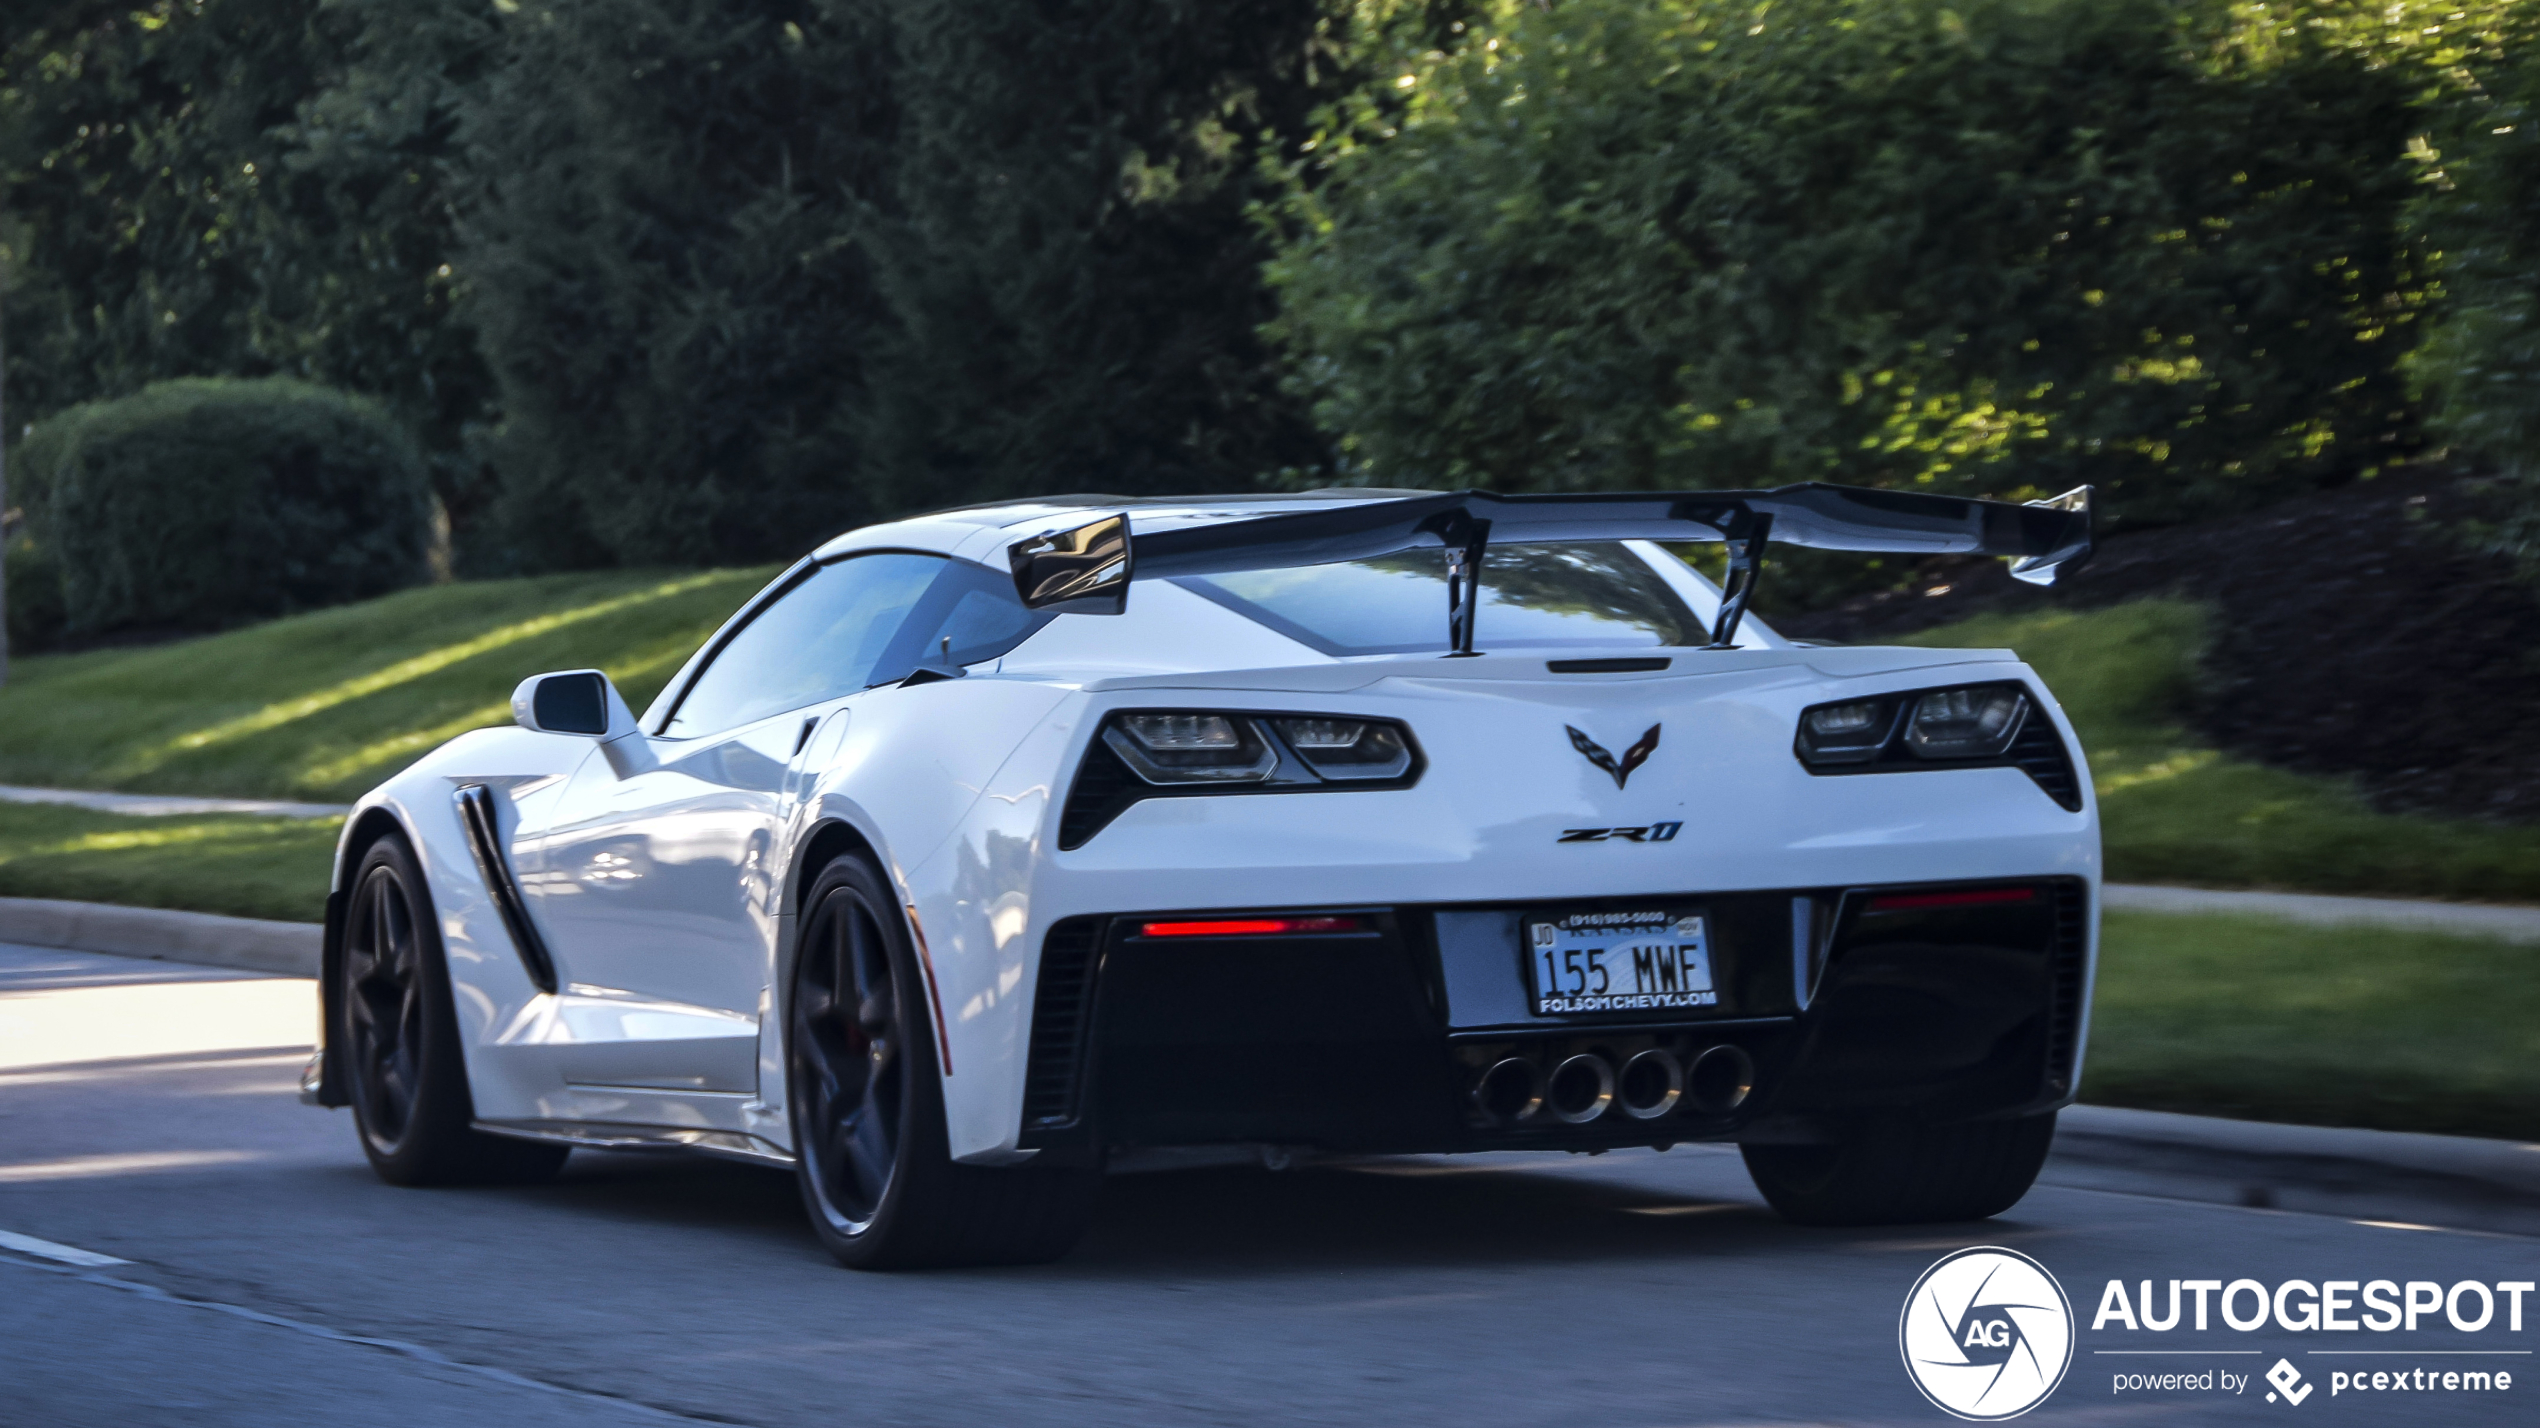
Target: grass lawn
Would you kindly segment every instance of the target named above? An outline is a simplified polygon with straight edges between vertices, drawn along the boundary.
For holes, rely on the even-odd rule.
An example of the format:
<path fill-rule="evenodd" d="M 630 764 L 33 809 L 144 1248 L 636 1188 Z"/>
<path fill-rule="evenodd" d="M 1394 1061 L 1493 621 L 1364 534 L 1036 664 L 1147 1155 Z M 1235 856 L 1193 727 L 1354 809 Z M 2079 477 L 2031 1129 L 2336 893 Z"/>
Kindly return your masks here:
<path fill-rule="evenodd" d="M 2154 600 L 2092 611 L 1980 617 L 1901 640 L 1926 647 L 2011 647 L 2038 670 L 2063 704 L 2081 736 L 2101 804 L 2107 874 L 2111 880 L 2540 903 L 2540 827 L 2377 813 L 2343 781 L 2265 768 L 2224 756 L 2185 731 L 2176 715 L 2190 689 L 2203 639 L 2203 614 L 2191 603 Z"/>
<path fill-rule="evenodd" d="M 2106 917 L 2094 1020 L 2081 1084 L 2086 1102 L 2253 1119 L 2540 1140 L 2540 948 L 2413 932 L 2304 926 L 2251 917 L 2119 912 Z"/>
<path fill-rule="evenodd" d="M 227 816 L 134 817 L 55 805 L 0 803 L 0 896 L 42 897 L 185 909 L 300 922 L 322 921 L 331 856 L 342 820 Z"/>
<path fill-rule="evenodd" d="M 774 573 L 760 569 L 687 573 L 607 572 L 435 586 L 175 644 L 15 660 L 0 698 L 0 784 L 348 801 L 458 732 L 509 721 L 508 697 L 520 678 L 548 669 L 605 668 L 638 711 L 714 628 Z"/>

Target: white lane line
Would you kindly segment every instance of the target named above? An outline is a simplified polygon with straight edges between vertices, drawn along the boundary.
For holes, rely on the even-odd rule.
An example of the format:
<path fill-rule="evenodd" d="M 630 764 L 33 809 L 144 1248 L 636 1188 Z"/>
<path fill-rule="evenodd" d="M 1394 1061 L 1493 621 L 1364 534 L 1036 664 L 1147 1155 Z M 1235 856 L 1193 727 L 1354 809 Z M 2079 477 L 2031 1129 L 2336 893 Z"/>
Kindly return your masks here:
<path fill-rule="evenodd" d="M 76 1266 L 100 1267 L 131 1263 L 123 1259 L 6 1231 L 0 1231 L 0 1248 Z"/>
<path fill-rule="evenodd" d="M 0 1184 L 23 1183 L 105 1177 L 232 1164 L 265 1158 L 261 1153 L 236 1150 L 199 1150 L 185 1151 L 115 1153 L 65 1157 L 51 1161 L 0 1164 Z"/>

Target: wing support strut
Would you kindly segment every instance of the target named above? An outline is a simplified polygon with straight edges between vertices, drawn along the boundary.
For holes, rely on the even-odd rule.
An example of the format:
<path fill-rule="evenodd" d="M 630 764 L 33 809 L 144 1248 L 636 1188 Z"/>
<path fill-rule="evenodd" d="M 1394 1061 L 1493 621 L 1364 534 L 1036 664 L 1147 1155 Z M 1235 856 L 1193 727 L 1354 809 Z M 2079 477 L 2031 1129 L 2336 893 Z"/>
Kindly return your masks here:
<path fill-rule="evenodd" d="M 1449 609 L 1449 658 L 1472 657 L 1477 653 L 1474 646 L 1482 567 L 1492 522 L 1472 518 L 1465 523 L 1461 541 L 1449 540 L 1445 547 Z"/>
<path fill-rule="evenodd" d="M 1743 532 L 1724 541 L 1728 563 L 1708 649 L 1732 649 L 1743 616 L 1751 600 L 1774 518 L 1770 512 L 1755 512 Z"/>

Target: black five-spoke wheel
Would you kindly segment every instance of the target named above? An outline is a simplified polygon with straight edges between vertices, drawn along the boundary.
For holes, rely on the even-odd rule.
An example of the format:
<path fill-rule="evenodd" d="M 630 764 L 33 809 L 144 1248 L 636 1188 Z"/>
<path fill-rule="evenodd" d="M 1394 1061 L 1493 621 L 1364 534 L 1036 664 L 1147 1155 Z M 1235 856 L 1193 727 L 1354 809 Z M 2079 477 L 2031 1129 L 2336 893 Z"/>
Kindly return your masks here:
<path fill-rule="evenodd" d="M 347 1018 L 347 1061 L 362 1134 L 377 1153 L 394 1155 L 414 1119 L 426 1039 L 421 952 L 411 897 L 393 864 L 383 858 L 369 861 L 349 907 L 345 936 L 345 1006 Z"/>
<path fill-rule="evenodd" d="M 891 886 L 870 861 L 849 853 L 829 862 L 805 896 L 787 1008 L 788 1095 L 801 1191 L 817 1236 L 843 1263 L 868 1269 L 1046 1261 L 1066 1252 L 1090 1216 L 1100 1174 L 1091 1168 L 991 1167 L 956 1163 L 949 1153 L 940 1056 L 918 954 Z"/>
<path fill-rule="evenodd" d="M 354 871 L 341 946 L 339 1019 L 333 1027 L 365 1153 L 383 1179 L 406 1185 L 520 1182 L 551 1177 L 566 1159 L 570 1147 L 494 1136 L 477 1131 L 446 962 L 434 924 L 428 888 L 403 837 L 391 834 L 371 844 Z"/>
<path fill-rule="evenodd" d="M 884 1203 L 900 1155 L 907 1071 L 897 1012 L 897 984 L 879 913 L 858 887 L 833 888 L 814 911 L 800 946 L 791 1015 L 790 1054 L 802 1166 L 815 1211 L 841 1236 L 863 1235 Z"/>

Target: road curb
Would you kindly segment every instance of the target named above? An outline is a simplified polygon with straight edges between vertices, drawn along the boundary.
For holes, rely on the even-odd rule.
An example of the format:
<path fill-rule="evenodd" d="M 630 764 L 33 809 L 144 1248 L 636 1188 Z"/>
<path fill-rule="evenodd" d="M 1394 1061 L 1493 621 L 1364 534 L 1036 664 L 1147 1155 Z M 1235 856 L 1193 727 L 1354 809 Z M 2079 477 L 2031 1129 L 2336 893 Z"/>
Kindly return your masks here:
<path fill-rule="evenodd" d="M 75 806 L 97 811 L 137 816 L 173 816 L 219 814 L 260 815 L 299 819 L 340 818 L 349 814 L 352 806 L 288 801 L 146 794 L 0 785 L 0 801 Z"/>
<path fill-rule="evenodd" d="M 2521 944 L 2540 944 L 2540 907 L 2450 903 L 2422 900 L 2107 883 L 2102 888 L 2103 905 L 2109 910 L 2181 914 L 2217 914 L 2261 917 L 2315 926 L 2367 926 L 2501 940 Z"/>
<path fill-rule="evenodd" d="M 2061 1113 L 2045 1180 L 2050 1183 L 2287 1210 L 2530 1234 L 2540 1233 L 2540 1143 L 2429 1134 L 2246 1121 L 2078 1104 Z"/>
<path fill-rule="evenodd" d="M 0 898 L 0 943 L 111 954 L 313 978 L 318 976 L 324 928 L 317 924 L 247 919 L 202 913 L 49 899 Z"/>
<path fill-rule="evenodd" d="M 2075 1105 L 2058 1117 L 2058 1141 L 2071 1137 L 2100 1141 L 2157 1145 L 2260 1159 L 2330 1160 L 2384 1166 L 2490 1184 L 2540 1201 L 2540 1144 L 2431 1134 L 2244 1121 L 2105 1106 Z"/>

